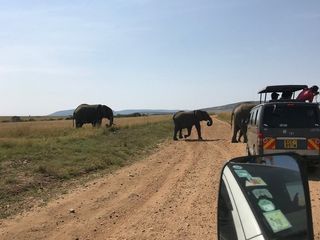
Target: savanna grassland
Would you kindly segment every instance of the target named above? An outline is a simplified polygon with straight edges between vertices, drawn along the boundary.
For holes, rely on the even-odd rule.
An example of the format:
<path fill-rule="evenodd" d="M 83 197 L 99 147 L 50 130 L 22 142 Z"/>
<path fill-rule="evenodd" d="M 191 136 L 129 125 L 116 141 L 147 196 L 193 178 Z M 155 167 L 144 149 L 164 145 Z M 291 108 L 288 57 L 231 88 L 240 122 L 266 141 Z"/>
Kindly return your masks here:
<path fill-rule="evenodd" d="M 218 114 L 217 117 L 219 119 L 226 122 L 230 123 L 231 121 L 231 113 L 229 112 L 222 112 Z"/>
<path fill-rule="evenodd" d="M 172 127 L 171 116 L 146 116 L 130 118 L 115 118 L 115 126 L 108 128 L 93 128 L 89 124 L 80 129 L 73 128 L 71 120 L 50 120 L 17 122 L 0 122 L 0 218 L 6 217 L 37 204 L 44 202 L 55 194 L 63 192 L 65 184 L 87 179 L 97 174 L 104 174 L 143 157 L 160 143 L 169 138 L 172 133 Z"/>
<path fill-rule="evenodd" d="M 214 117 L 212 126 L 208 127 L 204 120 L 201 124 L 202 134 L 204 141 L 197 141 L 197 131 L 193 129 L 190 138 L 177 141 L 171 140 L 172 135 L 172 120 L 169 121 L 169 133 L 170 139 L 142 159 L 131 164 L 118 169 L 111 174 L 107 174 L 74 188 L 68 188 L 71 192 L 49 201 L 47 205 L 7 219 L 0 220 L 0 238 L 4 240 L 21 239 L 127 239 L 139 240 L 160 239 L 216 239 L 216 214 L 217 198 L 220 176 L 220 170 L 228 159 L 246 154 L 244 143 L 232 144 L 230 140 L 230 125 Z M 134 141 L 140 141 L 141 136 L 137 136 Z M 69 209 L 75 210 L 72 214 Z"/>

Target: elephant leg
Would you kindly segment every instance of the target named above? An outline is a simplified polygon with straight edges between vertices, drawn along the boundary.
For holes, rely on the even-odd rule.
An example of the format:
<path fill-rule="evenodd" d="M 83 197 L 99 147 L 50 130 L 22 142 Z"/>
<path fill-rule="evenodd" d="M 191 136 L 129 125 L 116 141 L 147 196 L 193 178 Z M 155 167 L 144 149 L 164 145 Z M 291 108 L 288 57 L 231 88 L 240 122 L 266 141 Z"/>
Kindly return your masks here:
<path fill-rule="evenodd" d="M 83 124 L 80 122 L 76 121 L 76 128 L 81 128 Z"/>
<path fill-rule="evenodd" d="M 177 138 L 177 134 L 179 130 L 177 126 L 175 126 L 174 133 L 173 140 L 179 140 Z"/>
<path fill-rule="evenodd" d="M 247 136 L 246 132 L 240 129 L 239 133 L 238 142 L 241 142 L 241 136 L 243 138 L 243 142 L 246 143 L 247 143 Z"/>
<path fill-rule="evenodd" d="M 234 125 L 233 133 L 232 140 L 231 142 L 234 143 L 238 142 L 237 141 L 236 137 L 237 137 L 238 130 L 239 130 L 237 126 Z"/>
<path fill-rule="evenodd" d="M 244 143 L 247 143 L 248 142 L 247 135 L 246 133 L 243 133 L 244 141 Z"/>
<path fill-rule="evenodd" d="M 201 127 L 199 122 L 195 124 L 198 135 L 198 139 L 201 140 L 202 140 L 201 133 Z"/>
<path fill-rule="evenodd" d="M 191 132 L 192 126 L 188 128 L 187 129 L 188 132 L 187 135 L 184 135 L 185 138 L 189 137 L 191 134 Z"/>
<path fill-rule="evenodd" d="M 179 138 L 182 139 L 183 137 L 182 133 L 182 129 L 180 129 L 179 132 Z"/>
<path fill-rule="evenodd" d="M 245 125 L 242 130 L 243 137 L 244 141 L 244 143 L 247 143 L 248 139 L 247 138 L 247 125 Z"/>
<path fill-rule="evenodd" d="M 243 133 L 244 132 L 240 129 L 238 138 L 238 142 L 241 142 L 241 137 L 244 136 Z"/>

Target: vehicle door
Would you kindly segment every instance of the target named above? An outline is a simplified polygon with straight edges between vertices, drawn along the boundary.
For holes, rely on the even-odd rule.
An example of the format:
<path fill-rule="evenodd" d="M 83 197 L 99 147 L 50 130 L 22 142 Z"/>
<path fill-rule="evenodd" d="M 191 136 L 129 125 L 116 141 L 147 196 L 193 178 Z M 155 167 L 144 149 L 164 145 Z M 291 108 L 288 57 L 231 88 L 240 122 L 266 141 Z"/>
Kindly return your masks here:
<path fill-rule="evenodd" d="M 259 139 L 258 132 L 260 120 L 259 111 L 260 113 L 261 105 L 260 107 L 256 107 L 251 110 L 248 125 L 247 136 L 248 140 L 247 145 L 248 154 L 254 155 L 256 154 L 260 154 L 259 152 L 258 141 Z"/>

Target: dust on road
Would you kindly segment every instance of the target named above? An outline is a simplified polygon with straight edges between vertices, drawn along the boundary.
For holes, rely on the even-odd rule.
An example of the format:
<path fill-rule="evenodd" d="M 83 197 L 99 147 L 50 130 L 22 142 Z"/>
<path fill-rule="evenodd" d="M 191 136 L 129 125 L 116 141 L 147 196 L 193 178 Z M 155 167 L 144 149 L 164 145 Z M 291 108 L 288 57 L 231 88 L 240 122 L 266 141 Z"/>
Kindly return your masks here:
<path fill-rule="evenodd" d="M 245 155 L 245 145 L 240 143 L 236 144 L 230 144 L 230 125 L 216 119 L 212 127 L 202 126 L 202 131 L 205 141 L 169 141 L 160 146 L 159 150 L 150 156 L 132 165 L 121 169 L 103 178 L 98 179 L 63 196 L 59 199 L 51 201 L 46 207 L 39 208 L 11 219 L 0 221 L 0 239 L 115 239 L 216 239 L 216 210 L 220 171 L 224 163 L 234 157 Z M 311 186 L 313 192 L 319 192 L 319 185 L 317 181 Z M 313 204 L 319 206 L 320 199 L 313 199 Z M 196 139 L 195 130 L 190 139 Z M 70 212 L 69 209 L 74 209 L 74 213 Z"/>

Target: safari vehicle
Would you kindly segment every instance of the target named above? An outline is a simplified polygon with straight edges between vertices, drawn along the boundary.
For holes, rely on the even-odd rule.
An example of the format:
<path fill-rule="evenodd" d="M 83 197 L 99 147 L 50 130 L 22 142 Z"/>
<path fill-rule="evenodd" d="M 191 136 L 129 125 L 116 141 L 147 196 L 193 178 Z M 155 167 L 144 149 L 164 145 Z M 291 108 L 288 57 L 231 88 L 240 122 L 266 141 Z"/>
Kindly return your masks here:
<path fill-rule="evenodd" d="M 320 113 L 318 103 L 310 103 L 298 101 L 292 98 L 266 101 L 266 97 L 267 93 L 276 92 L 287 92 L 292 93 L 293 97 L 296 91 L 301 90 L 307 87 L 306 85 L 281 85 L 279 86 L 270 86 L 259 92 L 260 96 L 260 103 L 251 110 L 248 122 L 247 135 L 247 149 L 248 155 L 256 155 L 285 152 L 295 152 L 309 159 L 308 165 L 314 167 L 320 165 Z M 263 100 L 262 94 L 265 95 Z"/>
<path fill-rule="evenodd" d="M 284 153 L 259 156 L 252 156 L 236 158 L 229 161 L 224 167 L 221 173 L 218 203 L 218 240 L 250 240 L 283 239 L 297 240 L 313 239 L 313 231 L 311 207 L 308 182 L 304 165 L 301 164 L 302 158 L 294 153 Z"/>

